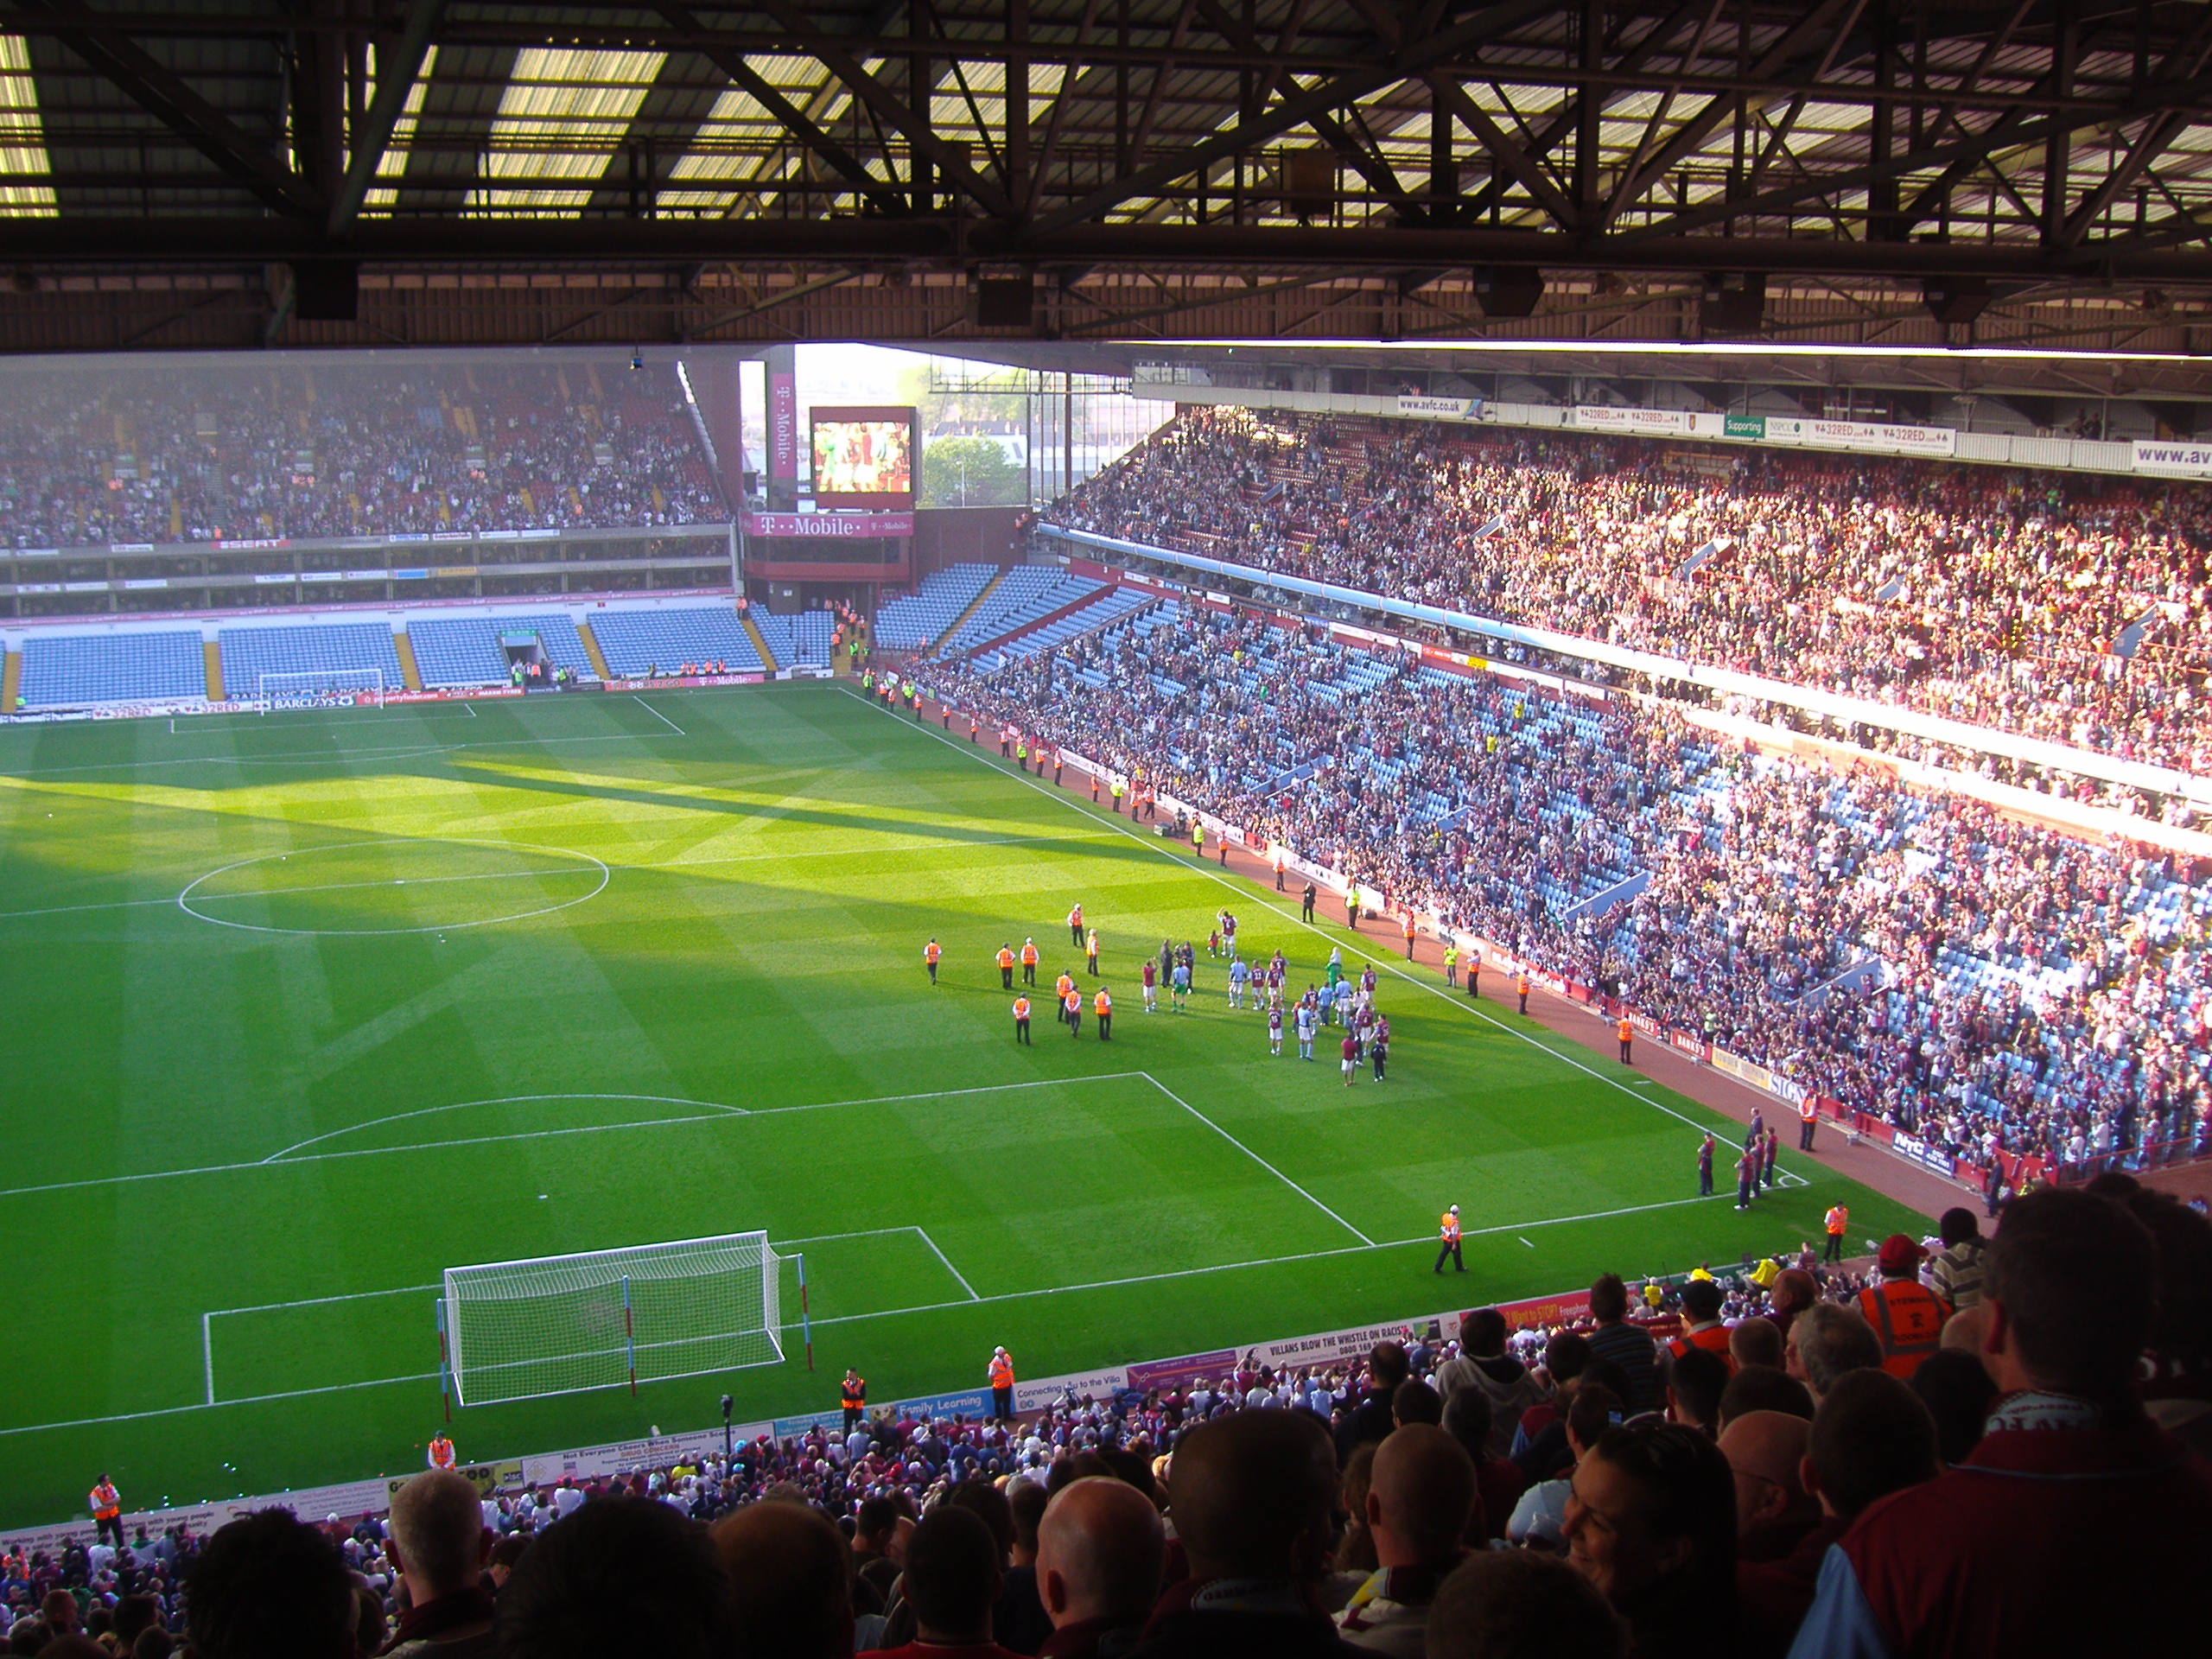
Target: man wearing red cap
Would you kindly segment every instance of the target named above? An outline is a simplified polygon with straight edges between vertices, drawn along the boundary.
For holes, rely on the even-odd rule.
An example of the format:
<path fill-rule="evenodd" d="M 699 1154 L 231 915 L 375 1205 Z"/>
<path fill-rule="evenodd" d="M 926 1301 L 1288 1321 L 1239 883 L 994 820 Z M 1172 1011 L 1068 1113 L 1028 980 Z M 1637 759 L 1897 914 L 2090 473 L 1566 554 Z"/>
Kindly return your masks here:
<path fill-rule="evenodd" d="M 1892 1234 L 1880 1245 L 1877 1262 L 1882 1282 L 1859 1293 L 1857 1304 L 1883 1345 L 1883 1369 L 1908 1382 L 1922 1361 L 1940 1347 L 1943 1326 L 1953 1311 L 1946 1302 L 1918 1282 L 1915 1275 L 1924 1253 L 1918 1243 L 1904 1234 Z"/>

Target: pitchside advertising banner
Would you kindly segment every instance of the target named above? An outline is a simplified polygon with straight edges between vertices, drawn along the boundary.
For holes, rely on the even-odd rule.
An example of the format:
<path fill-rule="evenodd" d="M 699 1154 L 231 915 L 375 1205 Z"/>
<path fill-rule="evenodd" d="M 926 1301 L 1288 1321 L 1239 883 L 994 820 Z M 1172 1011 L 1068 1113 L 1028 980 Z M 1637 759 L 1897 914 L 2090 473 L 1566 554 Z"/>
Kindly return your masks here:
<path fill-rule="evenodd" d="M 803 513 L 757 512 L 743 515 L 743 528 L 748 536 L 765 537 L 815 538 L 908 538 L 915 534 L 915 515 L 910 512 L 829 512 Z"/>
<path fill-rule="evenodd" d="M 1415 395 L 1400 395 L 1395 400 L 1395 413 L 1402 417 L 1470 422 L 1479 422 L 1484 419 L 1484 401 L 1479 397 L 1455 397 Z"/>
<path fill-rule="evenodd" d="M 2132 444 L 2132 464 L 2136 472 L 2162 476 L 2202 479 L 2212 478 L 2212 443 L 2136 441 Z"/>

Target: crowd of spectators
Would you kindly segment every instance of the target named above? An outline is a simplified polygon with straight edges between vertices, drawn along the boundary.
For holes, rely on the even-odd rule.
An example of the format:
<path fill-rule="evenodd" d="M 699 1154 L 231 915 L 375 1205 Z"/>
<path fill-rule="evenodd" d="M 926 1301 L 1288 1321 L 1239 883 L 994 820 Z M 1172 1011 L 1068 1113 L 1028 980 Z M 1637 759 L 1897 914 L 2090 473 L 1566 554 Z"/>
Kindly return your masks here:
<path fill-rule="evenodd" d="M 2204 719 L 2206 677 L 2212 666 L 2212 493 L 2202 486 L 2075 477 L 1949 464 L 1582 435 L 1459 435 L 1415 425 L 1222 407 L 1192 410 L 1048 510 L 1050 522 L 1402 597 L 2203 773 L 2212 768 L 2212 725 Z"/>
<path fill-rule="evenodd" d="M 1046 1656 L 1427 1655 L 1437 1659 L 2073 1655 L 2092 1638 L 2125 1646 L 2177 1635 L 2194 1613 L 2190 1573 L 2212 1521 L 2212 1221 L 2111 1175 L 2086 1190 L 2044 1190 L 2013 1201 L 1992 1241 L 1964 1211 L 1946 1217 L 1933 1273 L 1910 1237 L 1885 1240 L 1871 1274 L 1827 1269 L 1812 1255 L 1637 1287 L 1604 1274 L 1577 1321 L 1515 1332 L 1495 1308 L 1465 1315 L 1453 1339 L 1411 1329 L 1345 1367 L 1271 1371 L 1251 1356 L 1217 1380 L 1058 1403 L 1012 1426 L 876 1414 L 844 1438 L 828 1429 L 616 1478 L 488 1497 L 454 1471 L 424 1473 L 398 1490 L 388 1515 L 314 1525 L 271 1509 L 215 1532 L 0 1563 L 15 1612 L 9 1651 L 63 1659 L 163 1659 L 180 1645 L 195 1659 L 561 1659 L 625 1652 L 709 1659 Z"/>
<path fill-rule="evenodd" d="M 594 366 L 450 362 L 428 366 L 284 363 L 233 368 L 11 371 L 0 404 L 0 545 L 15 548 L 670 524 L 728 519 L 673 365 L 600 372 Z"/>
<path fill-rule="evenodd" d="M 1449 675 L 1248 615 L 1177 610 L 1075 643 L 1052 658 L 986 674 L 932 671 L 932 690 L 1094 759 L 1381 892 L 1389 912 L 1413 909 L 1635 1007 L 1986 1169 L 2005 1152 L 2072 1166 L 2118 1160 L 2147 1147 L 2185 1153 L 2212 1137 L 2212 874 L 2180 857 L 2072 837 L 1957 795 L 1907 788 L 1871 766 L 1845 772 L 1755 753 L 1694 726 L 1670 707 L 1618 697 L 1600 706 L 1495 677 Z"/>

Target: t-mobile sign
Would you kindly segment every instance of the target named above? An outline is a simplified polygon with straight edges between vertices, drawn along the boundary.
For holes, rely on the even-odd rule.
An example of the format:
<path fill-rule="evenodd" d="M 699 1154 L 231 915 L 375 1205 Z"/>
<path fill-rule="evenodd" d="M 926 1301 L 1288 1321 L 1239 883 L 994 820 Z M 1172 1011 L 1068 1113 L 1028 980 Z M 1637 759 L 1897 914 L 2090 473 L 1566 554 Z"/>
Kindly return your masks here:
<path fill-rule="evenodd" d="M 797 402 L 795 374 L 778 372 L 769 375 L 768 410 L 771 479 L 795 480 L 798 475 Z"/>

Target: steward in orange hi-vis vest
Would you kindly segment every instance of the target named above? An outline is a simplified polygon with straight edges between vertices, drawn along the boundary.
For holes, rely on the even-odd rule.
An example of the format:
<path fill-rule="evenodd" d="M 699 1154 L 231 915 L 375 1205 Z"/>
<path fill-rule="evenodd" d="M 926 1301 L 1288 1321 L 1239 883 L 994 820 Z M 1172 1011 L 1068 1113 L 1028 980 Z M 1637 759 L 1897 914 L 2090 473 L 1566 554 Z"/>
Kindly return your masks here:
<path fill-rule="evenodd" d="M 1462 1252 L 1462 1233 L 1459 1206 L 1453 1205 L 1440 1217 L 1440 1245 L 1433 1272 L 1440 1273 L 1447 1255 L 1452 1261 L 1456 1271 L 1465 1271 Z"/>
<path fill-rule="evenodd" d="M 1013 974 L 1015 963 L 1014 952 L 1008 943 L 1002 944 L 1001 950 L 997 953 L 996 960 L 1001 972 L 1003 989 L 1011 989 L 1013 986 Z"/>
<path fill-rule="evenodd" d="M 1014 1370 L 1007 1351 L 1002 1346 L 995 1349 L 988 1368 L 988 1380 L 994 1396 L 993 1416 L 995 1421 L 1011 1421 L 1014 1414 Z"/>

